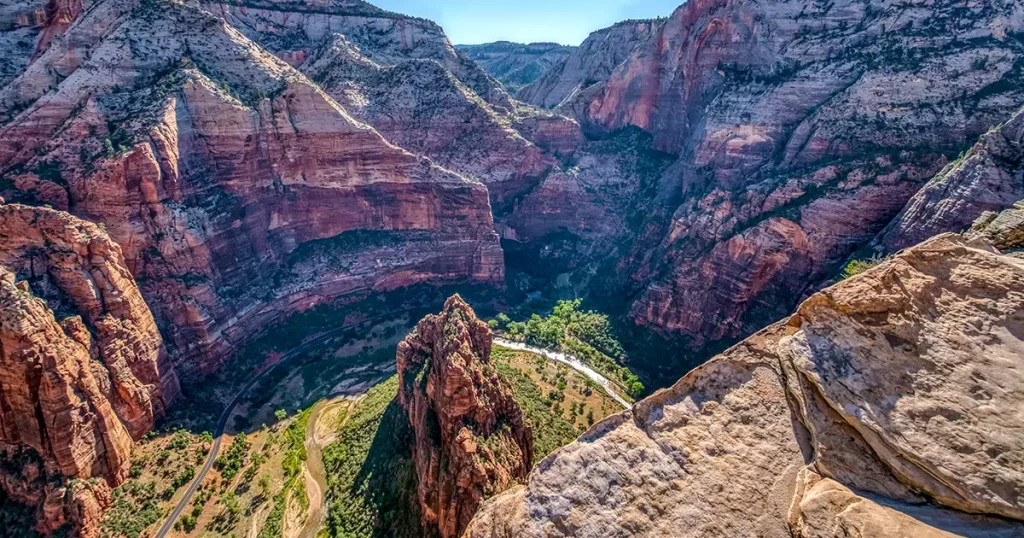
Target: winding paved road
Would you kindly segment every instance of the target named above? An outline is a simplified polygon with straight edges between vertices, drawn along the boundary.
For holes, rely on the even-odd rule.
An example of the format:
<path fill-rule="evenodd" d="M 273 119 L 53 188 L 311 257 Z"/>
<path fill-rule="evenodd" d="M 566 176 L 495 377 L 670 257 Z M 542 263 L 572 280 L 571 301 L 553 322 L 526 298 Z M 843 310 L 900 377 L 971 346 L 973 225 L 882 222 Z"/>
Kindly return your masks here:
<path fill-rule="evenodd" d="M 614 390 L 612 382 L 605 377 L 588 366 L 577 358 L 566 354 L 507 340 L 495 336 L 492 341 L 499 346 L 522 351 L 526 351 L 543 356 L 551 360 L 565 364 L 578 371 L 603 387 L 608 394 L 627 410 L 632 405 L 623 398 Z"/>
<path fill-rule="evenodd" d="M 386 314 L 334 329 L 298 346 L 284 354 L 279 361 L 260 372 L 244 387 L 226 407 L 219 420 L 210 452 L 203 466 L 192 481 L 181 500 L 177 504 L 157 533 L 153 538 L 165 538 L 173 528 L 174 524 L 185 510 L 189 502 L 202 483 L 208 473 L 212 468 L 220 450 L 224 433 L 229 419 L 234 413 L 235 408 L 255 385 L 266 376 L 286 364 L 297 355 L 310 347 L 320 343 L 342 331 L 384 318 L 393 317 L 398 314 L 409 312 L 407 310 Z"/>

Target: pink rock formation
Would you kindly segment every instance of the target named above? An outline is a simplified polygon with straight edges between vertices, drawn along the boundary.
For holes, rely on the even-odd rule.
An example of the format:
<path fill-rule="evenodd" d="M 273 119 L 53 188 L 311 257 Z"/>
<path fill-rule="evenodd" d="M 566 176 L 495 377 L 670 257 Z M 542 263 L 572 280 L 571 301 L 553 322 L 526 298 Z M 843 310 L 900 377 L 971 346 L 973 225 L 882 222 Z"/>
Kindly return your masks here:
<path fill-rule="evenodd" d="M 427 316 L 398 347 L 397 368 L 400 386 L 399 401 L 408 414 L 416 439 L 413 451 L 423 526 L 445 538 L 459 538 L 484 499 L 499 493 L 524 480 L 532 464 L 533 452 L 532 432 L 512 394 L 512 388 L 497 372 L 490 362 L 491 340 L 490 329 L 458 295 L 447 300 L 442 314 Z"/>
<path fill-rule="evenodd" d="M 978 137 L 1016 112 L 1024 101 L 1018 34 L 1024 30 L 1024 12 L 1011 0 L 969 4 L 948 0 L 905 6 L 886 2 L 786 0 L 768 3 L 743 0 L 695 0 L 682 5 L 669 19 L 624 23 L 594 35 L 563 64 L 518 94 L 529 102 L 574 116 L 590 136 L 608 138 L 636 128 L 651 136 L 651 148 L 677 156 L 675 165 L 660 169 L 647 190 L 641 181 L 623 181 L 624 189 L 590 190 L 575 203 L 558 204 L 549 193 L 566 191 L 551 177 L 519 205 L 502 236 L 519 240 L 526 251 L 540 238 L 575 235 L 578 253 L 600 256 L 582 263 L 585 268 L 601 263 L 619 277 L 617 295 L 631 297 L 631 317 L 639 324 L 701 345 L 723 339 L 739 338 L 788 313 L 802 297 L 836 273 L 854 252 L 867 245 L 897 216 L 917 191 Z M 611 239 L 589 232 L 596 227 L 622 230 Z M 577 215 L 603 215 L 602 220 L 572 223 Z M 535 265 L 544 266 L 552 258 L 541 254 Z M 535 215 L 536 207 L 548 208 L 543 218 Z"/>
<path fill-rule="evenodd" d="M 7 462 L 0 471 L 0 487 L 15 500 L 38 507 L 41 528 L 50 532 L 69 522 L 84 536 L 97 536 L 101 511 L 109 504 L 110 488 L 127 479 L 133 442 L 148 432 L 179 392 L 178 381 L 155 322 L 122 258 L 120 249 L 100 228 L 59 211 L 0 203 L 0 409 L 0 448 Z"/>
<path fill-rule="evenodd" d="M 14 192 L 23 199 L 67 208 L 71 213 L 105 224 L 112 238 L 123 247 L 125 259 L 184 368 L 214 370 L 239 345 L 277 319 L 360 290 L 391 289 L 421 282 L 500 282 L 503 276 L 502 255 L 495 232 L 486 187 L 389 144 L 373 129 L 357 121 L 306 78 L 214 16 L 197 8 L 163 2 L 136 7 L 131 0 L 107 0 L 88 12 L 67 34 L 0 93 L 0 103 L 30 99 L 33 103 L 18 119 L 0 128 L 0 166 L 12 171 Z M 354 252 L 329 248 L 367 231 L 376 238 Z M 132 69 L 109 69 L 120 60 L 132 64 Z M 57 67 L 71 71 L 57 81 Z M 89 58 L 70 62 L 88 49 Z"/>

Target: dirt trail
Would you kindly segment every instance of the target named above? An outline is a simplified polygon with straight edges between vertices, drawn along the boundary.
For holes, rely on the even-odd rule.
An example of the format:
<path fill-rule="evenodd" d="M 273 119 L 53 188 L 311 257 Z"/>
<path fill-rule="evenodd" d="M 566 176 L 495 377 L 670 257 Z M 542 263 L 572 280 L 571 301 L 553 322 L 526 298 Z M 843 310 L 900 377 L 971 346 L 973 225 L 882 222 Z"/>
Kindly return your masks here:
<path fill-rule="evenodd" d="M 310 413 L 306 426 L 305 442 L 307 453 L 305 469 L 306 487 L 309 503 L 309 513 L 301 530 L 296 534 L 294 538 L 315 538 L 326 521 L 327 511 L 327 503 L 326 494 L 328 487 L 323 459 L 323 449 L 335 439 L 339 430 L 347 423 L 361 397 L 343 395 L 322 400 L 315 405 Z M 326 429 L 332 433 L 321 437 L 319 424 L 329 410 L 347 404 L 345 417 L 338 426 Z"/>

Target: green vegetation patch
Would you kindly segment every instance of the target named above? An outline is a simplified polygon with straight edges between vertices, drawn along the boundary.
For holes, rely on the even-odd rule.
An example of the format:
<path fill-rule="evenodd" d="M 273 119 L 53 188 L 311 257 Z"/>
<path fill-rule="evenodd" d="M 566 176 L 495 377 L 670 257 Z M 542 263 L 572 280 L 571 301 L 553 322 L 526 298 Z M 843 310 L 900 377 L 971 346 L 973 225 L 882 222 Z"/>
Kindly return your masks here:
<path fill-rule="evenodd" d="M 877 257 L 863 260 L 859 259 L 849 262 L 844 268 L 842 272 L 841 279 L 845 280 L 864 273 L 882 264 L 887 259 Z"/>
<path fill-rule="evenodd" d="M 430 233 L 422 230 L 350 230 L 333 237 L 306 242 L 301 245 L 290 255 L 289 262 L 291 266 L 322 258 L 331 259 L 337 259 L 341 257 L 350 256 L 373 249 L 394 248 L 410 242 L 421 242 L 430 240 Z"/>
<path fill-rule="evenodd" d="M 136 480 L 129 480 L 113 491 L 111 506 L 106 513 L 101 529 L 101 537 L 106 538 L 124 537 L 129 538 L 138 538 L 146 528 L 152 525 L 162 517 L 163 513 L 159 506 L 159 500 L 155 482 L 140 482 Z"/>
<path fill-rule="evenodd" d="M 534 441 L 534 464 L 561 447 L 572 442 L 581 434 L 574 425 L 560 413 L 553 412 L 551 404 L 551 395 L 547 394 L 526 374 L 508 364 L 515 352 L 506 348 L 496 347 L 492 351 L 492 359 L 498 371 L 513 387 L 513 396 L 532 426 Z"/>
<path fill-rule="evenodd" d="M 630 369 L 622 364 L 625 359 L 623 347 L 614 336 L 607 316 L 593 311 L 580 311 L 581 300 L 559 301 L 549 316 L 543 317 L 534 313 L 527 322 L 510 321 L 507 316 L 495 318 L 492 328 L 503 330 L 509 339 L 548 349 L 569 353 L 587 364 L 610 380 L 620 385 L 624 392 L 635 399 L 641 397 L 645 391 L 644 385 Z"/>
<path fill-rule="evenodd" d="M 375 537 L 418 538 L 424 534 L 418 523 L 419 517 L 415 491 L 416 480 L 411 451 L 414 440 L 412 429 L 404 412 L 396 401 L 399 379 L 395 376 L 371 389 L 342 427 L 338 440 L 324 451 L 324 461 L 328 477 L 331 502 L 327 530 L 328 536 L 350 538 Z"/>

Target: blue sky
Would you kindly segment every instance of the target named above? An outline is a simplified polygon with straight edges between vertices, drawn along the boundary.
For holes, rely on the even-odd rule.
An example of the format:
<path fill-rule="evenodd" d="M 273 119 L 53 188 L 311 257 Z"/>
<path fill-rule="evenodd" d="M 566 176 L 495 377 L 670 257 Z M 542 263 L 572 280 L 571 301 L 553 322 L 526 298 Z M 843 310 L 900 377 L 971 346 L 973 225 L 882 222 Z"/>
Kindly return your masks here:
<path fill-rule="evenodd" d="M 454 44 L 476 44 L 501 40 L 521 42 L 550 41 L 578 46 L 592 31 L 609 26 L 623 19 L 669 16 L 684 0 L 369 0 L 374 5 L 389 10 L 430 19 L 442 25 Z"/>

